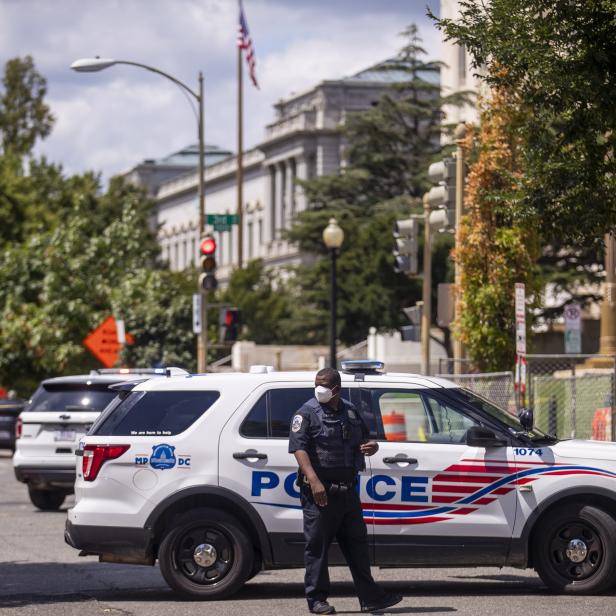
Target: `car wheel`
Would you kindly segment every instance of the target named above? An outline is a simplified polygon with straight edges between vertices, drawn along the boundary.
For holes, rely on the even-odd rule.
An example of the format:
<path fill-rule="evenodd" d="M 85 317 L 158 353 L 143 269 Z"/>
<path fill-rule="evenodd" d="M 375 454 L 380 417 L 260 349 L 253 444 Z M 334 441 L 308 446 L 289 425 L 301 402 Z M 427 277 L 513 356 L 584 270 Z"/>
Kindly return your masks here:
<path fill-rule="evenodd" d="M 253 570 L 254 549 L 243 527 L 233 517 L 214 509 L 200 508 L 177 517 L 170 526 L 160 545 L 158 555 L 161 573 L 170 587 L 183 597 L 193 599 L 222 599 L 230 596 L 239 590 Z"/>
<path fill-rule="evenodd" d="M 33 505 L 39 509 L 45 511 L 55 511 L 59 509 L 63 503 L 66 495 L 64 491 L 58 490 L 46 490 L 36 489 L 28 486 L 29 497 Z"/>
<path fill-rule="evenodd" d="M 613 542 L 616 532 L 616 521 L 612 515 L 602 509 L 588 505 L 581 504 L 564 506 L 542 520 L 534 536 L 538 539 L 534 549 L 534 560 L 536 571 L 549 589 L 560 593 L 579 594 L 599 593 L 608 589 L 614 585 L 614 572 L 616 568 L 616 547 Z"/>

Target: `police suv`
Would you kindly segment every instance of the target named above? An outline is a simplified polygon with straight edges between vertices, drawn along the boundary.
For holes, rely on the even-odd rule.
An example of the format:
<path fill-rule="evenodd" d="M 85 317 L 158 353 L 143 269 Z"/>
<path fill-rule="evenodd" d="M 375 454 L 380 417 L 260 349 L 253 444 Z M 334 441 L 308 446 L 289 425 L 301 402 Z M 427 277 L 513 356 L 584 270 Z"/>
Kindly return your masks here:
<path fill-rule="evenodd" d="M 270 371 L 267 367 L 255 367 L 251 373 L 189 375 L 121 385 L 118 397 L 101 415 L 79 446 L 75 506 L 69 510 L 65 538 L 70 545 L 103 561 L 153 565 L 157 559 L 166 582 L 184 597 L 210 599 L 228 597 L 262 569 L 303 567 L 302 518 L 294 457 L 287 452 L 290 423 L 296 410 L 314 394 L 314 373 Z M 533 428 L 531 412 L 520 420 L 466 390 L 441 379 L 405 374 L 383 373 L 378 362 L 350 362 L 342 367 L 342 396 L 353 403 L 380 446 L 377 454 L 368 458 L 358 486 L 371 545 L 372 563 L 378 567 L 495 566 L 534 567 L 550 590 L 571 593 L 596 593 L 616 585 L 616 444 L 557 440 Z M 344 563 L 340 549 L 334 544 L 330 553 L 330 564 Z"/>

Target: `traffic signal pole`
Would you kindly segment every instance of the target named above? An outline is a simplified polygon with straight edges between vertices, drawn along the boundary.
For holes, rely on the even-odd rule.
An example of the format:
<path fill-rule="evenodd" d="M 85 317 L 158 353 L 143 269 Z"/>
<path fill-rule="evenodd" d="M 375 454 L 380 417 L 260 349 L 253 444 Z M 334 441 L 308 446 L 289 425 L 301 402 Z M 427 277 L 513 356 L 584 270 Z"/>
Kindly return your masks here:
<path fill-rule="evenodd" d="M 423 288 L 422 292 L 423 308 L 421 320 L 421 372 L 425 375 L 430 375 L 430 340 L 431 306 L 432 268 L 431 239 L 430 206 L 428 192 L 423 196 L 424 218 L 424 239 L 423 262 Z"/>

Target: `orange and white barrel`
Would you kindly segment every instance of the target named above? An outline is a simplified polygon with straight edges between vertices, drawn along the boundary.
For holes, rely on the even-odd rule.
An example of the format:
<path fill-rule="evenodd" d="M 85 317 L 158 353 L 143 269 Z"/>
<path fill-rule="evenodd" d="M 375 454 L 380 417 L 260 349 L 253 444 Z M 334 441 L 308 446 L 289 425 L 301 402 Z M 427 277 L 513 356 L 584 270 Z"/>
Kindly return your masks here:
<path fill-rule="evenodd" d="M 385 413 L 382 415 L 385 437 L 388 441 L 407 441 L 406 423 L 404 414 L 392 411 L 389 413 Z"/>

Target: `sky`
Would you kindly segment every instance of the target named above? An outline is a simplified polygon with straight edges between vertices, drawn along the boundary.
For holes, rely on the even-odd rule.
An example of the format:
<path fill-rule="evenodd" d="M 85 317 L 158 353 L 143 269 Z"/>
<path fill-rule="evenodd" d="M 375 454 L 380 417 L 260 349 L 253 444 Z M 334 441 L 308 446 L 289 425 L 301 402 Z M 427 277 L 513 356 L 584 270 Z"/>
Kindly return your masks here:
<path fill-rule="evenodd" d="M 197 121 L 184 95 L 173 83 L 142 69 L 118 65 L 99 73 L 77 73 L 68 68 L 75 59 L 95 56 L 140 62 L 162 69 L 196 89 L 199 70 L 205 74 L 205 142 L 235 151 L 237 90 L 236 81 L 238 0 L 0 0 L 0 62 L 29 53 L 48 82 L 48 102 L 56 119 L 52 134 L 37 147 L 37 153 L 62 166 L 68 174 L 96 170 L 105 178 L 127 170 L 145 158 L 159 158 L 197 141 Z M 409 23 L 416 23 L 430 58 L 439 58 L 440 35 L 426 15 L 426 5 L 438 13 L 438 0 L 244 0 L 244 8 L 255 49 L 259 90 L 254 89 L 245 74 L 244 120 L 245 148 L 251 147 L 263 140 L 266 125 L 274 120 L 273 103 L 323 81 L 350 75 L 393 55 L 402 43 L 399 34 Z"/>

